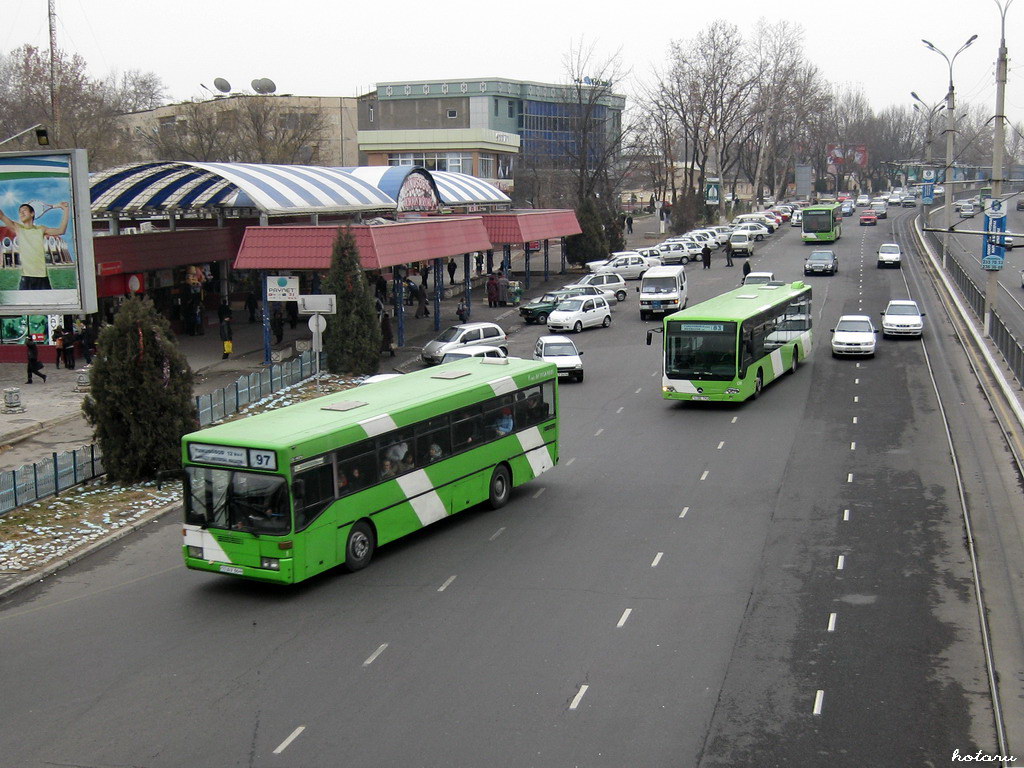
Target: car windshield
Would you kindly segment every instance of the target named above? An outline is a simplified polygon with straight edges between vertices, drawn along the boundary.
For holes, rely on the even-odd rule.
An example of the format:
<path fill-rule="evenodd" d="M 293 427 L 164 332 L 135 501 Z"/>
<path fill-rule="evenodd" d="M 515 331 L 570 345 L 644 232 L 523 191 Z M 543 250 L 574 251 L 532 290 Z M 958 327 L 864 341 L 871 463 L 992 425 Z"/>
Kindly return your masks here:
<path fill-rule="evenodd" d="M 830 252 L 814 252 L 809 256 L 808 261 L 825 262 L 831 262 L 833 258 L 833 254 Z"/>
<path fill-rule="evenodd" d="M 279 476 L 193 466 L 187 468 L 186 522 L 205 527 L 231 529 L 263 534 L 286 534 L 291 528 L 287 490 L 284 478 Z"/>
<path fill-rule="evenodd" d="M 446 363 L 474 356 L 474 355 L 468 352 L 448 352 L 442 358 L 442 363 Z"/>
<path fill-rule="evenodd" d="M 642 292 L 647 293 L 665 293 L 677 291 L 676 279 L 666 276 L 664 277 L 645 277 L 642 282 Z"/>
<path fill-rule="evenodd" d="M 759 275 L 749 274 L 744 280 L 744 285 L 759 284 L 763 284 L 767 283 L 771 280 L 770 276 Z"/>
<path fill-rule="evenodd" d="M 736 323 L 711 321 L 670 321 L 666 331 L 666 355 L 665 374 L 671 379 L 711 380 L 727 381 L 736 378 Z"/>
<path fill-rule="evenodd" d="M 920 313 L 918 307 L 913 304 L 890 304 L 886 310 L 886 314 L 893 315 L 919 315 Z"/>
<path fill-rule="evenodd" d="M 869 321 L 865 320 L 843 319 L 836 326 L 836 331 L 851 332 L 866 332 L 870 333 L 873 329 Z"/>
<path fill-rule="evenodd" d="M 882 253 L 900 253 L 900 248 L 896 245 L 882 245 L 879 250 Z"/>
<path fill-rule="evenodd" d="M 559 311 L 580 311 L 583 301 L 576 299 L 571 299 L 569 300 L 565 300 L 558 304 L 557 309 Z"/>
<path fill-rule="evenodd" d="M 538 299 L 534 300 L 534 303 L 547 304 L 556 303 L 559 297 L 557 294 L 551 293 L 547 293 Z"/>
<path fill-rule="evenodd" d="M 444 342 L 448 342 L 454 340 L 459 334 L 461 329 L 457 326 L 452 326 L 445 330 L 437 339 L 437 341 Z"/>
<path fill-rule="evenodd" d="M 574 345 L 570 342 L 558 342 L 554 343 L 548 343 L 543 346 L 542 355 L 546 357 L 565 356 L 576 356 L 578 353 Z"/>

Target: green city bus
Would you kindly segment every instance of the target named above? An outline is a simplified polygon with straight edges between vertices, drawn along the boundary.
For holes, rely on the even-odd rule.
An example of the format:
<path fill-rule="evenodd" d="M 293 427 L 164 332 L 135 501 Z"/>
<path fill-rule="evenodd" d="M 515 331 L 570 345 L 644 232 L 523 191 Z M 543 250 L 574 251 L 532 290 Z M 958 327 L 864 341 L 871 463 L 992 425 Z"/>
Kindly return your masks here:
<path fill-rule="evenodd" d="M 651 344 L 652 332 L 661 332 L 664 336 L 662 395 L 666 400 L 741 401 L 758 397 L 764 385 L 797 368 L 798 362 L 810 354 L 812 346 L 811 288 L 800 280 L 788 285 L 780 282 L 740 287 L 664 318 L 662 328 L 647 332 L 647 343 Z"/>
<path fill-rule="evenodd" d="M 802 211 L 802 240 L 807 243 L 834 242 L 841 237 L 843 220 L 840 203 L 829 203 L 805 207 Z"/>
<path fill-rule="evenodd" d="M 467 358 L 456 362 L 368 384 L 188 434 L 182 440 L 185 487 L 184 561 L 189 568 L 278 583 L 295 583 L 340 564 L 351 571 L 367 566 L 376 548 L 485 500 L 494 509 L 506 504 L 513 486 L 526 483 L 558 462 L 558 409 L 557 372 L 554 364 L 516 359 Z"/>

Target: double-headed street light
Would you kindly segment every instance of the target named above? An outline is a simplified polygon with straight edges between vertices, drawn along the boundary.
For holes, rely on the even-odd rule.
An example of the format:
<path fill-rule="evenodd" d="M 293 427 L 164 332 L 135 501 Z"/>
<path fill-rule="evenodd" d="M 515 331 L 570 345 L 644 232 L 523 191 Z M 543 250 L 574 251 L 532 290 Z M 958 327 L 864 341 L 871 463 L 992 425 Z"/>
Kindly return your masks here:
<path fill-rule="evenodd" d="M 946 268 L 949 249 L 949 231 L 952 226 L 952 181 L 954 150 L 955 114 L 955 94 L 953 82 L 953 66 L 957 57 L 979 37 L 975 33 L 951 57 L 926 40 L 922 40 L 926 47 L 942 56 L 947 62 L 949 75 L 948 88 L 946 98 L 947 118 L 946 141 L 946 167 L 944 173 L 944 183 L 947 188 L 944 197 L 944 228 L 942 266 Z"/>
<path fill-rule="evenodd" d="M 926 121 L 926 131 L 925 160 L 926 164 L 930 164 L 932 160 L 932 149 L 933 137 L 932 122 L 936 113 L 944 107 L 944 100 L 940 100 L 930 108 L 915 92 L 911 92 L 911 96 L 918 104 L 913 105 L 914 109 L 923 115 Z"/>

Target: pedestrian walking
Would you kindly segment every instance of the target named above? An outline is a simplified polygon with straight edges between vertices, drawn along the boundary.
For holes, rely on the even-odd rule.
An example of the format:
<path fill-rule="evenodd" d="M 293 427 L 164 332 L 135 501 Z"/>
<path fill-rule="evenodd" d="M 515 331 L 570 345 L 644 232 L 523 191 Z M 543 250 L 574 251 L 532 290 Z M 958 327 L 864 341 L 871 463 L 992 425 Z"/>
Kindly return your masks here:
<path fill-rule="evenodd" d="M 460 299 L 456 310 L 456 314 L 460 322 L 463 323 L 467 322 L 468 318 L 468 308 L 466 303 L 464 299 Z"/>
<path fill-rule="evenodd" d="M 30 338 L 26 341 L 27 361 L 27 384 L 32 384 L 34 375 L 40 377 L 45 384 L 47 376 L 41 373 L 44 364 L 38 360 L 38 348 L 34 340 Z"/>
<path fill-rule="evenodd" d="M 483 267 L 484 257 L 482 252 L 476 252 L 475 259 L 475 263 L 476 273 L 479 275 L 483 273 Z"/>
<path fill-rule="evenodd" d="M 488 306 L 493 308 L 498 306 L 498 293 L 499 295 L 497 278 L 492 272 L 488 278 L 486 285 L 486 291 L 488 299 Z"/>
<path fill-rule="evenodd" d="M 218 322 L 222 323 L 226 319 L 232 319 L 233 313 L 227 298 L 223 299 L 218 307 Z"/>
<path fill-rule="evenodd" d="M 84 324 L 79 335 L 83 355 L 86 365 L 91 365 L 96 343 L 96 331 L 93 325 L 91 324 Z"/>
<path fill-rule="evenodd" d="M 375 291 L 377 296 L 383 304 L 387 302 L 388 283 L 382 274 L 378 273 L 375 279 Z"/>
<path fill-rule="evenodd" d="M 381 338 L 382 352 L 388 352 L 392 358 L 395 356 L 394 342 L 389 314 L 385 313 L 381 317 Z"/>
<path fill-rule="evenodd" d="M 502 307 L 506 306 L 509 298 L 509 280 L 503 271 L 497 279 L 498 295 L 498 306 Z"/>
<path fill-rule="evenodd" d="M 220 336 L 222 343 L 222 359 L 228 359 L 233 350 L 233 334 L 231 324 L 231 317 L 229 314 L 220 321 Z"/>
<path fill-rule="evenodd" d="M 275 308 L 273 314 L 271 321 L 271 328 L 275 336 L 275 343 L 279 344 L 283 341 L 284 323 L 284 318 L 280 308 Z"/>
<path fill-rule="evenodd" d="M 256 322 L 256 312 L 258 304 L 256 293 L 250 290 L 247 294 L 245 302 L 245 308 L 248 312 L 250 324 Z"/>
<path fill-rule="evenodd" d="M 711 261 L 711 250 L 708 245 L 705 244 L 701 251 L 701 255 L 702 259 L 703 269 L 710 269 Z"/>
<path fill-rule="evenodd" d="M 733 249 L 731 243 L 727 241 L 724 248 L 726 260 L 726 267 L 733 267 Z"/>
<path fill-rule="evenodd" d="M 70 325 L 62 334 L 62 353 L 65 369 L 74 370 L 75 366 L 75 351 L 76 335 Z"/>
<path fill-rule="evenodd" d="M 633 218 L 631 215 L 627 215 L 626 220 L 626 228 L 627 234 L 633 234 Z"/>
<path fill-rule="evenodd" d="M 427 289 L 425 283 L 414 289 L 417 291 L 417 308 L 414 316 L 415 318 L 428 317 L 429 313 L 426 302 L 427 300 Z"/>
<path fill-rule="evenodd" d="M 450 258 L 447 265 L 447 269 L 449 276 L 449 286 L 454 286 L 455 282 L 455 276 L 457 268 L 456 262 L 454 258 Z"/>
<path fill-rule="evenodd" d="M 749 259 L 744 262 L 742 269 L 743 277 L 744 281 L 746 277 L 752 270 Z"/>
<path fill-rule="evenodd" d="M 295 329 L 298 321 L 298 303 L 293 301 L 286 303 L 286 310 L 288 318 L 289 326 L 291 329 Z"/>

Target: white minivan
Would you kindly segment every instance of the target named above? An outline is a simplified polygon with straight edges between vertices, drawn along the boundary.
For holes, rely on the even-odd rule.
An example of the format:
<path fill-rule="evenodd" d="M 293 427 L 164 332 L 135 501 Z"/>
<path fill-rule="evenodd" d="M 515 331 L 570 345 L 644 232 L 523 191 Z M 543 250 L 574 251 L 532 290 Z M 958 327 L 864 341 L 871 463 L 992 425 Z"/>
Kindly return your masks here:
<path fill-rule="evenodd" d="M 682 265 L 654 267 L 648 270 L 641 279 L 641 284 L 638 290 L 640 297 L 640 320 L 647 320 L 654 314 L 662 314 L 676 311 L 685 308 L 687 303 L 687 283 L 685 269 Z"/>

